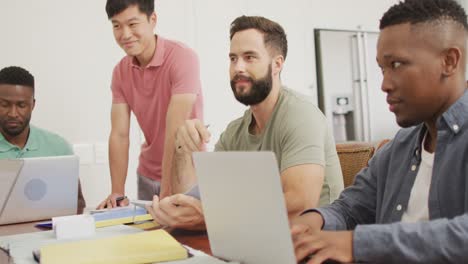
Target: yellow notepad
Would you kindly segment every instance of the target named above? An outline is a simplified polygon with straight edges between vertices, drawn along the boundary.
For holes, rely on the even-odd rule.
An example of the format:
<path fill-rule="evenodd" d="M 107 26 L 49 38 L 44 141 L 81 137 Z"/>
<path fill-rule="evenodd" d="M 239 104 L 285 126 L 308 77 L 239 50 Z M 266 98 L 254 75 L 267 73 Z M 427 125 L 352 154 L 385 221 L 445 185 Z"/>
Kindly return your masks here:
<path fill-rule="evenodd" d="M 187 250 L 169 234 L 163 230 L 155 230 L 153 231 L 147 231 L 135 234 L 92 240 L 85 240 L 74 242 L 70 242 L 47 245 L 41 248 L 40 257 L 40 261 L 45 264 L 66 263 L 71 264 L 78 263 L 82 264 L 91 263 L 95 264 L 106 263 L 126 264 L 127 263 L 147 263 L 185 259 L 188 257 Z"/>

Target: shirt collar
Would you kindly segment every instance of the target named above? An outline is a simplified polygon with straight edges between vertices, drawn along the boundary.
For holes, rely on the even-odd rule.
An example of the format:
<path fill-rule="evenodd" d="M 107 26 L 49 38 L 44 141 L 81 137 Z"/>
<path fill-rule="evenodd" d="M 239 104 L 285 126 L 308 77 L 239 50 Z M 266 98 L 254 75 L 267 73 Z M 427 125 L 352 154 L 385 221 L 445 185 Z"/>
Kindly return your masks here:
<path fill-rule="evenodd" d="M 444 112 L 437 122 L 437 131 L 446 130 L 450 130 L 453 134 L 457 134 L 463 129 L 467 129 L 466 124 L 468 121 L 468 90 L 466 89 L 461 97 Z M 421 157 L 421 145 L 425 134 L 427 129 L 423 122 L 422 124 L 418 125 L 419 134 L 418 139 L 414 144 L 413 151 L 419 161 Z"/>
<path fill-rule="evenodd" d="M 6 140 L 2 133 L 0 133 L 0 152 L 6 152 L 11 150 L 12 149 L 17 147 Z"/>
<path fill-rule="evenodd" d="M 444 127 L 444 125 L 448 127 L 454 134 L 458 134 L 462 129 L 466 129 L 466 124 L 468 121 L 468 93 L 466 88 L 463 95 L 443 113 L 441 118 L 438 120 L 437 125 L 438 129 Z"/>
<path fill-rule="evenodd" d="M 27 142 L 23 149 L 28 151 L 31 150 L 35 150 L 39 149 L 38 142 L 36 139 L 36 133 L 37 135 L 35 128 L 32 126 L 30 126 L 30 130 Z M 15 148 L 20 148 L 6 140 L 4 136 L 0 132 L 0 152 L 6 152 L 11 150 Z"/>
<path fill-rule="evenodd" d="M 24 149 L 28 151 L 35 150 L 39 149 L 39 146 L 37 132 L 36 128 L 30 125 L 30 131 L 29 135 L 28 140 L 24 148 Z"/>
<path fill-rule="evenodd" d="M 165 39 L 158 35 L 155 35 L 156 41 L 156 49 L 152 59 L 151 60 L 146 67 L 146 68 L 153 67 L 157 67 L 162 65 L 164 61 L 165 47 Z M 133 57 L 131 61 L 132 66 L 138 68 L 140 68 L 137 61 L 136 57 Z"/>

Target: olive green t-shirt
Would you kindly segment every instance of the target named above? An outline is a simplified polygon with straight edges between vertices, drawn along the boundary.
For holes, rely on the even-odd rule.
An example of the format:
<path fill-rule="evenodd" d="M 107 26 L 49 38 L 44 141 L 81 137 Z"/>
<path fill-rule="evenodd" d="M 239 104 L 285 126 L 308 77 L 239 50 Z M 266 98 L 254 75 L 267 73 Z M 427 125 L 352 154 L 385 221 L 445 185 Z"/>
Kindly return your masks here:
<path fill-rule="evenodd" d="M 320 199 L 320 205 L 329 204 L 338 197 L 343 188 L 343 178 L 334 140 L 325 118 L 321 111 L 312 103 L 311 99 L 286 88 L 282 88 L 273 112 L 262 134 L 258 135 L 249 134 L 249 126 L 252 120 L 252 113 L 250 109 L 245 111 L 244 116 L 231 122 L 221 136 L 215 147 L 215 151 L 271 151 L 275 153 L 280 173 L 290 167 L 303 164 L 317 164 L 325 167 L 325 177 Z"/>
<path fill-rule="evenodd" d="M 30 125 L 30 133 L 26 145 L 22 149 L 8 142 L 0 132 L 0 159 L 34 158 L 35 157 L 60 156 L 65 155 L 73 155 L 73 151 L 71 145 L 63 138 L 58 135 Z"/>

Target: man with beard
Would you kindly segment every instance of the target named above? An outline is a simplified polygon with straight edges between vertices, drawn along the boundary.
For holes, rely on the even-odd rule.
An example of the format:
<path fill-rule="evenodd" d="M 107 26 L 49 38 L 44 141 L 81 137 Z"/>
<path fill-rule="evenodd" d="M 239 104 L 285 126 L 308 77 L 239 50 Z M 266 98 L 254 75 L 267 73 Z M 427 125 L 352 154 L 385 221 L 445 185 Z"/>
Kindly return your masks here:
<path fill-rule="evenodd" d="M 20 67 L 10 66 L 0 70 L 0 159 L 10 159 L 52 156 L 73 155 L 73 151 L 70 144 L 63 138 L 55 134 L 39 128 L 30 125 L 31 114 L 35 106 L 34 89 L 34 77 L 26 70 Z M 78 213 L 81 213 L 85 206 L 85 202 L 79 184 L 78 199 Z"/>
<path fill-rule="evenodd" d="M 468 143 L 468 95 L 465 76 L 466 66 L 466 46 L 468 28 L 466 12 L 455 0 L 406 0 L 391 7 L 380 20 L 380 34 L 377 46 L 377 61 L 382 70 L 383 78 L 381 88 L 387 95 L 388 109 L 395 114 L 397 123 L 404 128 L 372 158 L 368 166 L 356 176 L 354 184 L 343 191 L 339 198 L 329 206 L 305 211 L 294 223 L 292 230 L 297 261 L 313 253 L 307 264 L 320 263 L 328 259 L 344 262 L 375 263 L 467 263 L 468 259 Z"/>
<path fill-rule="evenodd" d="M 231 41 L 229 57 L 230 67 L 231 87 L 235 97 L 238 101 L 250 107 L 241 118 L 231 122 L 221 136 L 215 147 L 215 151 L 273 151 L 277 157 L 285 199 L 289 217 L 296 216 L 310 205 L 325 205 L 333 201 L 343 188 L 342 174 L 333 138 L 326 124 L 325 118 L 318 108 L 307 98 L 283 87 L 280 79 L 280 75 L 287 53 L 287 40 L 283 28 L 277 23 L 262 17 L 254 17 L 240 16 L 231 23 L 230 37 Z M 164 198 L 160 202 L 157 196 L 154 197 L 152 207 L 148 207 L 156 222 L 163 225 L 181 228 L 194 229 L 204 228 L 204 222 L 200 200 L 196 199 L 197 188 L 190 190 L 192 196 L 179 194 Z M 177 161 L 177 175 L 190 175 L 192 182 L 183 182 L 187 189 L 194 184 L 195 176 L 191 158 L 191 152 L 203 150 L 203 144 L 209 141 L 210 133 L 200 120 L 187 120 L 184 126 L 180 127 L 176 135 Z"/>

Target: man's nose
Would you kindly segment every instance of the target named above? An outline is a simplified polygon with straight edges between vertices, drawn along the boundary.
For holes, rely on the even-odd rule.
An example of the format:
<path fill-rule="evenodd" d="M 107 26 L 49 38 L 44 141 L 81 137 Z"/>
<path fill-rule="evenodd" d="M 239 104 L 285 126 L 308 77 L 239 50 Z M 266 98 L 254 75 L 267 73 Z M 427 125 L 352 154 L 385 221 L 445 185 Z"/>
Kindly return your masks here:
<path fill-rule="evenodd" d="M 13 117 L 18 117 L 18 107 L 16 105 L 12 105 L 14 106 L 11 106 L 8 112 L 8 116 Z"/>
<path fill-rule="evenodd" d="M 245 64 L 244 60 L 240 59 L 239 59 L 235 62 L 234 67 L 235 74 L 236 73 L 241 73 L 245 72 Z"/>
<path fill-rule="evenodd" d="M 132 35 L 131 29 L 127 27 L 124 26 L 122 29 L 122 37 L 125 39 L 129 39 Z"/>
<path fill-rule="evenodd" d="M 387 76 L 389 75 L 384 73 L 383 76 L 382 80 L 381 89 L 382 91 L 387 93 L 393 89 L 393 86 L 389 76 Z"/>

